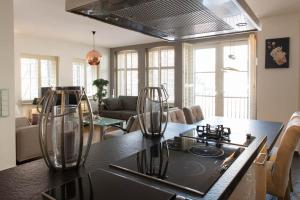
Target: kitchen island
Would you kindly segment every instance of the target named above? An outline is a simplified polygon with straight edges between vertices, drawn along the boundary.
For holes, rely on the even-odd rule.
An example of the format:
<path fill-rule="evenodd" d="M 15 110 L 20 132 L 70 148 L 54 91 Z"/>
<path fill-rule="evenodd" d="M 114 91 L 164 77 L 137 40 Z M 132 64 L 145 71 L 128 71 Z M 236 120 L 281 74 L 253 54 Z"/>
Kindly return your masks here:
<path fill-rule="evenodd" d="M 162 183 L 136 176 L 132 176 L 119 170 L 109 167 L 109 165 L 117 161 L 132 155 L 144 149 L 150 148 L 152 144 L 165 140 L 170 139 L 195 129 L 195 125 L 186 125 L 173 123 L 169 123 L 167 130 L 163 138 L 155 141 L 143 137 L 139 131 L 99 143 L 92 145 L 85 167 L 83 167 L 77 171 L 75 170 L 63 172 L 57 172 L 49 171 L 42 159 L 9 169 L 0 172 L 0 195 L 1 199 L 31 199 L 38 200 L 43 199 L 41 193 L 47 191 L 52 188 L 59 186 L 66 182 L 82 176 L 83 177 L 90 173 L 93 173 L 100 169 L 119 174 L 124 177 L 128 177 L 128 183 L 125 187 L 130 191 L 131 184 L 141 183 L 147 187 L 143 189 L 143 195 L 149 197 L 154 194 L 155 188 L 159 188 L 164 191 L 174 194 L 195 199 L 224 199 L 228 198 L 255 158 L 258 154 L 260 150 L 265 143 L 270 147 L 274 144 L 283 127 L 282 123 L 267 122 L 254 120 L 251 120 L 251 126 L 259 128 L 259 130 L 251 129 L 251 134 L 256 137 L 237 159 L 222 175 L 208 191 L 205 195 L 192 195 L 186 192 Z M 246 133 L 241 133 L 243 138 Z M 115 185 L 111 185 L 112 191 Z M 267 136 L 272 139 L 267 140 Z"/>

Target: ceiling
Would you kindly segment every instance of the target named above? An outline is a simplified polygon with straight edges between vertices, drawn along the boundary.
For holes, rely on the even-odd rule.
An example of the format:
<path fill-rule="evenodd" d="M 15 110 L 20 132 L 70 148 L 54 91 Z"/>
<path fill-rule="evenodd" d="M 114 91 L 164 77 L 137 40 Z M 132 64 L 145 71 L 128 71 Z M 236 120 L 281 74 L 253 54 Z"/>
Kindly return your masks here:
<path fill-rule="evenodd" d="M 14 0 L 15 30 L 16 33 L 56 39 L 91 45 L 92 39 L 91 31 L 93 30 L 97 31 L 96 36 L 96 44 L 105 47 L 115 47 L 138 44 L 160 41 L 162 40 L 132 31 L 107 24 L 85 17 L 66 12 L 65 9 L 65 0 Z M 300 12 L 300 0 L 246 0 L 258 17 L 264 17 L 292 12 Z"/>
<path fill-rule="evenodd" d="M 245 0 L 252 9 L 256 15 L 260 18 L 266 17 L 283 14 L 300 12 L 300 0 Z"/>
<path fill-rule="evenodd" d="M 105 47 L 116 47 L 137 44 L 153 42 L 162 40 L 156 38 L 144 35 L 139 33 L 114 26 L 101 22 L 85 17 L 66 12 L 65 9 L 65 0 L 14 0 L 15 33 L 17 33 L 42 37 L 58 39 L 91 45 L 92 41 L 92 35 L 91 31 L 94 30 L 97 32 L 95 37 L 97 45 Z"/>

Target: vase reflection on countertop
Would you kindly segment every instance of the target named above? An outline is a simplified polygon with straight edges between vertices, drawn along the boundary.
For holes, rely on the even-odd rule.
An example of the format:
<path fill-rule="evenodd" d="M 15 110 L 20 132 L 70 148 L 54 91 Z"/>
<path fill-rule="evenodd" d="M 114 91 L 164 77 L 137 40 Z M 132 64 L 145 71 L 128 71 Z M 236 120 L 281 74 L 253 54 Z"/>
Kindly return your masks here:
<path fill-rule="evenodd" d="M 81 177 L 73 180 L 62 185 L 47 192 L 43 193 L 44 196 L 49 198 L 50 197 L 61 200 L 94 200 L 94 194 L 93 190 L 91 177 L 89 173 L 87 176 Z"/>
<path fill-rule="evenodd" d="M 152 146 L 149 148 L 137 153 L 136 156 L 137 168 L 139 172 L 149 176 L 155 177 L 161 179 L 166 179 L 167 177 L 167 171 L 169 163 L 169 153 L 168 144 L 165 142 L 157 144 L 156 144 Z"/>

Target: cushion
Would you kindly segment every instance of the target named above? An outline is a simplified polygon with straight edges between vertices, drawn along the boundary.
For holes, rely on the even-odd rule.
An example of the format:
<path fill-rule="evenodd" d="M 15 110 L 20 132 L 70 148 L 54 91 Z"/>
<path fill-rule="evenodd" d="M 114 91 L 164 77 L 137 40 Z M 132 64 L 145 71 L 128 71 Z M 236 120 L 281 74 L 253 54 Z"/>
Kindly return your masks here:
<path fill-rule="evenodd" d="M 119 96 L 120 101 L 121 100 L 124 110 L 127 110 L 136 111 L 137 102 L 138 98 L 137 96 Z"/>
<path fill-rule="evenodd" d="M 27 126 L 31 125 L 30 124 L 29 120 L 25 117 L 20 117 L 16 118 L 16 123 L 15 124 L 16 128 Z"/>
<path fill-rule="evenodd" d="M 121 119 L 126 120 L 127 120 L 132 116 L 133 116 L 137 114 L 136 111 L 126 110 L 122 111 L 120 111 Z"/>
<path fill-rule="evenodd" d="M 102 110 L 100 114 L 101 117 L 104 117 L 116 119 L 121 119 L 121 111 L 114 111 L 106 110 Z"/>
<path fill-rule="evenodd" d="M 116 111 L 117 110 L 123 110 L 122 102 L 119 99 L 115 98 L 106 98 L 108 99 L 103 99 L 104 104 L 107 106 L 108 110 Z"/>
<path fill-rule="evenodd" d="M 39 121 L 40 114 L 35 113 L 33 114 L 32 115 L 31 125 L 36 125 L 40 122 Z"/>

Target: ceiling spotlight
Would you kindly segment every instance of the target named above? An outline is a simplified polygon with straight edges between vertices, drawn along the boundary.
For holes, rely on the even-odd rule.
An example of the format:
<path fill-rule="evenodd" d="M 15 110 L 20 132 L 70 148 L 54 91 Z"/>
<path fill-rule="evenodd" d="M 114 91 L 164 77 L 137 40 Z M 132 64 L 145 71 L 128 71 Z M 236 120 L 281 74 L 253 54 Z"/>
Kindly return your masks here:
<path fill-rule="evenodd" d="M 241 23 L 237 23 L 236 26 L 243 27 L 241 26 L 246 26 L 248 24 L 245 22 L 239 22 Z"/>

